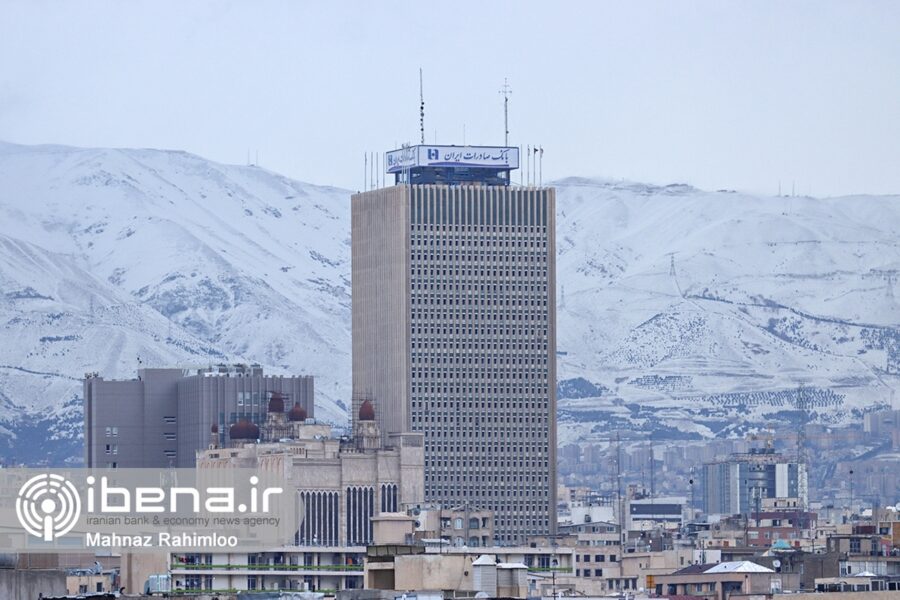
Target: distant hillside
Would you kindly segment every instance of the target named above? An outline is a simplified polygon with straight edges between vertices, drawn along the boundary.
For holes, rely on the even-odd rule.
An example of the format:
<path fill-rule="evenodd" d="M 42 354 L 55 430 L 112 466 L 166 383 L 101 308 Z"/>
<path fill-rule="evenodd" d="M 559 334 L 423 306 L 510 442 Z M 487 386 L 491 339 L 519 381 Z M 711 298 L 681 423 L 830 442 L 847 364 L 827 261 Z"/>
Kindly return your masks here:
<path fill-rule="evenodd" d="M 317 417 L 345 423 L 350 390 L 349 191 L 301 183 L 257 167 L 221 165 L 178 151 L 89 149 L 0 144 L 0 436 L 5 461 L 80 461 L 81 376 L 91 370 L 109 377 L 132 377 L 140 359 L 145 366 L 192 365 L 239 360 L 262 363 L 271 372 L 316 374 Z M 892 292 L 900 265 L 900 197 L 762 198 L 728 192 L 706 193 L 681 184 L 666 187 L 572 178 L 558 182 L 558 267 L 561 442 L 622 427 L 656 431 L 667 438 L 736 435 L 774 419 L 791 421 L 806 409 L 815 419 L 838 423 L 889 398 L 900 385 L 900 310 Z"/>

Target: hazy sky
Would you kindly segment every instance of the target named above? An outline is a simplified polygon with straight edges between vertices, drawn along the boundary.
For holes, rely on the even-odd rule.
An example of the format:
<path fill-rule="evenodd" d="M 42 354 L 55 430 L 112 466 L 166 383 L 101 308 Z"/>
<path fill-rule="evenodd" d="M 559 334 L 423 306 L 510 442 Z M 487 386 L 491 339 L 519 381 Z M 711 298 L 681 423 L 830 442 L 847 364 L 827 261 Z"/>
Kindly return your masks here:
<path fill-rule="evenodd" d="M 0 0 L 0 139 L 13 142 L 185 149 L 222 162 L 245 163 L 248 150 L 266 167 L 306 181 L 357 189 L 363 187 L 363 155 L 418 139 L 418 67 L 424 68 L 427 142 L 463 144 L 491 144 L 503 143 L 502 100 L 497 90 L 509 79 L 511 144 L 544 146 L 544 180 L 571 175 L 623 178 L 659 183 L 686 182 L 702 187 L 776 193 L 780 179 L 784 190 L 821 195 L 900 192 L 900 2 L 793 1 L 531 2 L 376 2 L 247 1 L 243 2 L 105 2 Z"/>

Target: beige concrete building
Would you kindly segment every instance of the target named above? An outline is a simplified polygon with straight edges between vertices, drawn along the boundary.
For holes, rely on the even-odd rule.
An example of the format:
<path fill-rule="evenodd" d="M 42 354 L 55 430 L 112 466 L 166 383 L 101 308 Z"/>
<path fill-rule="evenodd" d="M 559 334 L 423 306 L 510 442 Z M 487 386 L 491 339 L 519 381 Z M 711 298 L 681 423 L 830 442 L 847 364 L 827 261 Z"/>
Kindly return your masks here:
<path fill-rule="evenodd" d="M 444 598 L 471 597 L 481 591 L 488 597 L 524 598 L 538 596 L 550 597 L 573 594 L 574 586 L 570 577 L 574 556 L 570 548 L 550 548 L 512 547 L 483 549 L 396 545 L 378 545 L 367 548 L 365 587 L 370 590 L 395 590 L 394 598 L 403 593 L 433 592 Z"/>
<path fill-rule="evenodd" d="M 197 453 L 197 469 L 249 468 L 278 473 L 293 486 L 302 517 L 293 545 L 269 549 L 263 552 L 234 551 L 173 557 L 172 578 L 186 590 L 265 590 L 282 589 L 337 590 L 362 588 L 363 561 L 367 545 L 373 543 L 374 525 L 380 515 L 396 515 L 402 506 L 423 503 L 424 446 L 422 433 L 393 433 L 383 438 L 375 422 L 371 404 L 365 403 L 360 407 L 352 440 L 332 438 L 330 426 L 306 418 L 303 412 L 294 408 L 287 412 L 273 400 L 268 407 L 268 419 L 261 429 L 248 422 L 233 425 L 230 432 L 231 447 L 211 447 Z"/>
<path fill-rule="evenodd" d="M 500 562 L 495 555 L 446 554 L 423 553 L 395 556 L 389 561 L 380 561 L 373 557 L 368 558 L 366 569 L 366 589 L 396 590 L 411 593 L 426 591 L 439 591 L 445 599 L 457 596 L 471 597 L 480 592 L 491 598 L 527 598 L 529 589 L 526 564 Z"/>
<path fill-rule="evenodd" d="M 718 563 L 714 565 L 692 565 L 669 575 L 661 575 L 653 577 L 656 594 L 666 596 L 688 596 L 710 600 L 727 600 L 731 597 L 759 596 L 765 598 L 773 593 L 781 591 L 780 580 L 773 570 L 748 561 Z"/>
<path fill-rule="evenodd" d="M 353 374 L 354 414 L 364 399 L 373 400 L 377 421 L 384 435 L 412 430 L 425 434 L 425 495 L 428 502 L 451 506 L 469 505 L 494 510 L 496 543 L 521 543 L 527 536 L 554 533 L 556 528 L 555 191 L 551 188 L 508 186 L 508 177 L 474 176 L 468 167 L 432 169 L 414 161 L 403 165 L 407 181 L 441 181 L 437 184 L 402 184 L 353 195 L 352 200 Z M 442 157 L 456 154 L 451 147 L 417 147 L 404 150 Z"/>
<path fill-rule="evenodd" d="M 413 538 L 418 541 L 439 539 L 453 546 L 484 547 L 492 545 L 494 538 L 494 518 L 493 511 L 470 506 L 442 507 L 430 505 L 411 506 L 408 510 L 415 520 Z"/>

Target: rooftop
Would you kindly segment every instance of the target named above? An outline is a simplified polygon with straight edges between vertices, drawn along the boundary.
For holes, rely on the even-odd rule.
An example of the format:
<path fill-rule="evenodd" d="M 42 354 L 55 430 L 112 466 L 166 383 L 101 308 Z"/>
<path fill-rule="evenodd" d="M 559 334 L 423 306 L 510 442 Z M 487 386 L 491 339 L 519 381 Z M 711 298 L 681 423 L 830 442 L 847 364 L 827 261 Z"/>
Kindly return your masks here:
<path fill-rule="evenodd" d="M 749 561 L 734 561 L 728 562 L 720 563 L 705 571 L 706 574 L 729 573 L 773 573 L 776 571 Z"/>

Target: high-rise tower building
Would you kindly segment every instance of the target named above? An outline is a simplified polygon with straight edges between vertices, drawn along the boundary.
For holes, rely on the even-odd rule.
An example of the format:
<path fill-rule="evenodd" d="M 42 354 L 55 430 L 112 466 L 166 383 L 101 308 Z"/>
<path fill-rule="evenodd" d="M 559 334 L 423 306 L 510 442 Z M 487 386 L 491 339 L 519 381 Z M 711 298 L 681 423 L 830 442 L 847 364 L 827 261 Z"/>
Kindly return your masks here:
<path fill-rule="evenodd" d="M 704 510 L 709 514 L 748 514 L 754 511 L 758 513 L 764 499 L 796 498 L 802 507 L 808 504 L 808 481 L 805 464 L 776 453 L 771 447 L 742 454 L 735 454 L 725 460 L 703 464 L 703 496 Z"/>
<path fill-rule="evenodd" d="M 394 186 L 357 193 L 352 198 L 353 415 L 365 399 L 371 400 L 383 435 L 408 431 L 425 433 L 425 501 L 441 504 L 495 510 L 495 542 L 502 544 L 522 542 L 526 536 L 556 533 L 555 189 L 510 185 L 510 171 L 518 167 L 518 148 L 415 146 L 387 153 L 385 165 L 396 178 Z"/>

